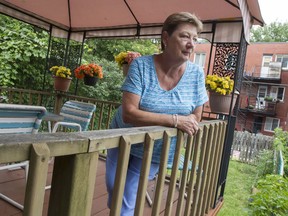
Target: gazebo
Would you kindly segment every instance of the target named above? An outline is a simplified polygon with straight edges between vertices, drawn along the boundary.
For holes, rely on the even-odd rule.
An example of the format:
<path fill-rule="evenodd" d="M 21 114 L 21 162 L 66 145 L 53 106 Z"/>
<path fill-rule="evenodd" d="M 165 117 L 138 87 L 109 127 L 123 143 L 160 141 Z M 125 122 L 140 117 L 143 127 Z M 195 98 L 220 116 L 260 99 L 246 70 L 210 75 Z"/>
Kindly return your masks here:
<path fill-rule="evenodd" d="M 103 0 L 68 1 L 58 0 L 45 1 L 33 0 L 20 1 L 18 0 L 0 0 L 0 13 L 10 16 L 49 31 L 50 35 L 49 49 L 47 53 L 47 61 L 51 60 L 51 54 L 56 47 L 53 44 L 53 37 L 66 38 L 65 54 L 59 58 L 64 64 L 68 64 L 72 58 L 78 60 L 72 64 L 80 64 L 82 52 L 81 46 L 77 51 L 72 52 L 70 48 L 70 41 L 74 40 L 82 43 L 82 47 L 86 39 L 91 38 L 156 38 L 160 36 L 162 24 L 166 17 L 172 13 L 178 11 L 187 11 L 195 13 L 204 23 L 204 28 L 200 36 L 208 40 L 211 44 L 209 59 L 209 65 L 205 73 L 210 74 L 229 75 L 234 79 L 235 83 L 234 91 L 238 90 L 240 92 L 242 77 L 244 68 L 247 45 L 249 44 L 249 36 L 252 25 L 263 25 L 264 23 L 260 11 L 258 1 L 252 0 L 205 0 L 201 1 L 193 0 L 161 0 L 157 1 L 149 0 L 145 1 L 125 0 L 121 1 Z M 222 199 L 224 192 L 232 142 L 236 119 L 237 111 L 230 106 L 229 114 L 223 115 L 207 113 L 203 113 L 203 117 L 208 118 L 221 118 L 227 121 L 227 128 L 221 156 L 221 162 L 214 200 L 214 207 L 216 207 L 218 202 Z M 210 61 L 213 57 L 214 61 Z M 210 63 L 214 62 L 214 66 Z"/>

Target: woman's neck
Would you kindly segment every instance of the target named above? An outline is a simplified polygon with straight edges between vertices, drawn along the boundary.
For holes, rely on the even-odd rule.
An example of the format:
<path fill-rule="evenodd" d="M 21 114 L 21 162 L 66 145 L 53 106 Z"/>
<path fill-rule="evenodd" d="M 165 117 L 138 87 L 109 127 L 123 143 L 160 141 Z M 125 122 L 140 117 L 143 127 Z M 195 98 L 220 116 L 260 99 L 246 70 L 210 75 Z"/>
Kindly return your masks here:
<path fill-rule="evenodd" d="M 166 90 L 170 90 L 174 88 L 177 85 L 184 73 L 186 68 L 186 62 L 178 63 L 174 61 L 174 63 L 171 59 L 167 58 L 161 54 L 157 55 L 155 55 L 154 62 L 159 83 L 162 88 Z"/>
<path fill-rule="evenodd" d="M 158 55 L 155 55 L 155 61 L 156 71 L 158 72 L 159 69 L 159 72 L 164 73 L 168 76 L 172 77 L 182 76 L 185 70 L 186 66 L 186 60 L 184 63 L 183 61 L 181 62 L 177 61 L 173 58 L 169 57 L 169 55 L 164 53 L 162 53 Z"/>

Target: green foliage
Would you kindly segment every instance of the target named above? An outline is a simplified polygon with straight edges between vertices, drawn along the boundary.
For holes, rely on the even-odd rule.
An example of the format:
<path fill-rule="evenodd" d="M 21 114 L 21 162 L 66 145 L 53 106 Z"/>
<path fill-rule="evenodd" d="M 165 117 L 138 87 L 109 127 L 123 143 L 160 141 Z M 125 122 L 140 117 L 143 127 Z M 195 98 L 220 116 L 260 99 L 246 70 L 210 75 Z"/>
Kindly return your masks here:
<path fill-rule="evenodd" d="M 118 67 L 116 63 L 108 61 L 104 59 L 98 59 L 94 57 L 90 56 L 86 57 L 87 58 L 83 60 L 89 62 L 94 62 L 102 66 L 103 70 L 103 75 L 104 73 L 103 79 L 98 80 L 96 86 L 90 86 L 84 85 L 83 80 L 79 80 L 78 83 L 78 93 L 76 94 L 87 97 L 96 98 L 100 100 L 112 101 L 115 102 L 120 102 L 122 97 L 122 93 L 120 89 L 123 83 L 124 79 L 122 72 Z"/>
<path fill-rule="evenodd" d="M 99 58 L 105 58 L 105 59 L 110 61 L 114 61 L 114 57 L 118 54 L 123 51 L 133 51 L 138 52 L 142 55 L 147 55 L 155 53 L 159 53 L 160 47 L 160 41 L 158 40 L 147 39 L 147 40 L 140 39 L 126 40 L 119 40 L 95 39 L 91 39 L 87 41 L 87 43 L 89 47 L 87 51 L 90 55 L 95 56 Z"/>
<path fill-rule="evenodd" d="M 258 181 L 257 188 L 259 190 L 256 194 L 251 196 L 251 202 L 249 206 L 251 210 L 251 215 L 260 216 L 281 216 L 288 215 L 288 179 L 278 175 L 267 175 L 265 178 Z"/>
<path fill-rule="evenodd" d="M 17 88 L 42 90 L 45 68 L 49 34 L 32 26 L 0 14 L 0 86 L 16 87 Z M 114 60 L 114 56 L 120 52 L 129 50 L 139 52 L 143 55 L 151 54 L 159 52 L 160 40 L 140 40 L 136 39 L 130 40 L 112 40 L 90 39 L 85 41 L 83 54 L 82 63 L 95 63 L 100 64 L 103 68 L 104 78 L 98 81 L 96 87 L 91 87 L 84 85 L 82 80 L 73 79 L 69 92 L 76 93 L 76 86 L 78 81 L 77 95 L 95 98 L 102 100 L 120 102 L 122 97 L 122 93 L 120 89 L 124 80 L 122 72 Z M 54 50 L 50 57 L 50 62 L 48 68 L 55 65 L 61 66 L 62 61 L 59 57 L 64 56 L 65 48 L 65 39 L 53 38 L 54 41 L 58 42 L 59 50 Z M 53 90 L 53 81 L 52 77 L 48 75 L 45 81 L 44 90 L 49 91 Z M 78 43 L 70 41 L 70 45 L 78 46 Z M 69 61 L 69 67 L 72 71 L 77 65 L 70 66 Z M 75 64 L 78 60 L 73 59 Z"/>
<path fill-rule="evenodd" d="M 5 86 L 23 88 L 27 87 L 27 85 L 32 86 L 36 89 L 40 89 L 42 84 L 43 75 L 45 59 L 46 58 L 48 34 L 47 33 L 29 25 L 10 18 L 0 14 L 0 85 Z"/>
<path fill-rule="evenodd" d="M 288 132 L 283 130 L 282 128 L 275 128 L 274 133 L 275 131 L 273 145 L 276 150 L 282 150 L 284 161 L 284 176 L 287 177 L 288 175 Z"/>
<path fill-rule="evenodd" d="M 256 164 L 258 173 L 257 174 L 260 179 L 268 174 L 273 174 L 274 167 L 274 163 L 273 156 L 274 158 L 273 150 L 262 150 L 257 157 Z"/>
<path fill-rule="evenodd" d="M 288 23 L 284 23 L 274 22 L 272 23 L 263 27 L 253 28 L 251 31 L 251 42 L 288 42 Z"/>

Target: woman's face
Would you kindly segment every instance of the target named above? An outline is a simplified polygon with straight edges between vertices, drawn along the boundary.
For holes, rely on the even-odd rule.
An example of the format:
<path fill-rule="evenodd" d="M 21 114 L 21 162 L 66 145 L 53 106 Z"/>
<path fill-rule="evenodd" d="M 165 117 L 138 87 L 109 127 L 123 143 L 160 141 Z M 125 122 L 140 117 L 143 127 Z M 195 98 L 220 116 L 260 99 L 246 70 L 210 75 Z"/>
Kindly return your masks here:
<path fill-rule="evenodd" d="M 191 55 L 194 50 L 195 44 L 197 40 L 197 29 L 194 25 L 190 24 L 186 23 L 188 24 L 180 24 L 170 36 L 169 36 L 167 32 L 164 32 L 165 34 L 163 38 L 163 41 L 165 45 L 166 43 L 165 52 L 169 52 L 175 59 L 181 61 L 185 61 L 189 60 Z"/>

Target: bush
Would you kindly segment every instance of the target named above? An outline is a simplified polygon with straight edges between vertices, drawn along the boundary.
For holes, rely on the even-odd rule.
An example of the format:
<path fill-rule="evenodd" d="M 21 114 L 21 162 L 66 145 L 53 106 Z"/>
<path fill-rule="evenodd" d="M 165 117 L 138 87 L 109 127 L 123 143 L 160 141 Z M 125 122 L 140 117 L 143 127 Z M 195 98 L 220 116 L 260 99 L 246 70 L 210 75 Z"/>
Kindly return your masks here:
<path fill-rule="evenodd" d="M 281 216 L 288 215 L 288 179 L 285 178 L 279 175 L 267 175 L 266 177 L 258 181 L 257 186 L 258 192 L 254 195 L 251 196 L 251 201 L 249 207 L 251 211 L 251 215 L 260 216 Z"/>
<path fill-rule="evenodd" d="M 268 174 L 273 174 L 274 166 L 274 155 L 273 150 L 262 150 L 257 157 L 256 165 L 257 167 L 258 172 L 257 173 L 258 177 L 261 178 Z"/>
<path fill-rule="evenodd" d="M 274 130 L 275 132 L 273 144 L 275 149 L 278 150 L 282 150 L 284 162 L 284 177 L 287 177 L 288 175 L 288 132 L 283 130 L 282 128 L 277 128 Z"/>

